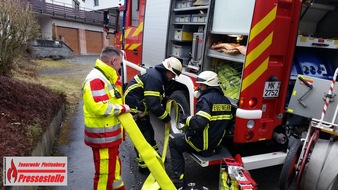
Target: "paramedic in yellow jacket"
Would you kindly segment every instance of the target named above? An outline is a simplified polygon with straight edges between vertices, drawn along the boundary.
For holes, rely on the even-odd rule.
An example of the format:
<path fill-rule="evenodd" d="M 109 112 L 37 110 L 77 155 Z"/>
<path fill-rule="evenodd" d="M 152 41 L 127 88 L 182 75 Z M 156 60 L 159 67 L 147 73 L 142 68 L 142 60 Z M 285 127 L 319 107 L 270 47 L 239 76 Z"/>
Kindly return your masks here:
<path fill-rule="evenodd" d="M 121 67 L 123 56 L 122 52 L 114 46 L 108 46 L 103 48 L 99 59 L 96 60 L 95 66 L 92 71 L 88 74 L 83 85 L 83 98 L 84 104 L 83 108 L 84 114 L 85 133 L 84 137 L 85 144 L 92 148 L 95 168 L 94 183 L 94 190 L 110 190 L 114 189 L 121 190 L 125 190 L 124 184 L 121 175 L 121 164 L 119 156 L 119 146 L 122 141 L 121 125 L 116 116 L 131 111 L 128 105 L 123 104 L 122 95 L 122 86 L 118 72 Z"/>

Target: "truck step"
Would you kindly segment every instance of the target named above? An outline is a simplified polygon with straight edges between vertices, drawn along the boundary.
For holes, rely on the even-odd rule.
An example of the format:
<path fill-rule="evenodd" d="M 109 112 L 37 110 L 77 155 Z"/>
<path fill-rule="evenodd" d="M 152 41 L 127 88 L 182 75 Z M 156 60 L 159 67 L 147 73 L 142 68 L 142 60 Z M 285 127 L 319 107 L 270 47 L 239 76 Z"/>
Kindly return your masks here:
<path fill-rule="evenodd" d="M 220 164 L 222 163 L 222 159 L 225 158 L 232 158 L 232 156 L 229 151 L 226 147 L 222 146 L 222 147 L 221 151 L 217 154 L 208 157 L 204 157 L 199 154 L 195 153 L 189 153 L 190 155 L 200 166 L 205 167 L 213 165 Z"/>

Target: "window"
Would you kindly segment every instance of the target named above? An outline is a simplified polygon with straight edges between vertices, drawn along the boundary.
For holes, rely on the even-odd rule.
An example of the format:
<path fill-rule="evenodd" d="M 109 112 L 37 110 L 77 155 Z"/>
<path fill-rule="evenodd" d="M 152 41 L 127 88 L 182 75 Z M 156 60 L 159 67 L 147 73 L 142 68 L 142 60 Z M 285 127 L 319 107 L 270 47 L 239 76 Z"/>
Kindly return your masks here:
<path fill-rule="evenodd" d="M 123 26 L 123 11 L 119 11 L 118 21 L 117 25 L 118 23 L 117 27 L 117 31 L 121 31 Z"/>
<path fill-rule="evenodd" d="M 75 9 L 79 9 L 80 2 L 77 0 L 73 0 L 73 6 Z"/>
<path fill-rule="evenodd" d="M 132 0 L 132 21 L 131 25 L 134 26 L 138 26 L 139 22 L 138 24 L 139 20 L 139 2 L 140 4 L 139 0 Z"/>
<path fill-rule="evenodd" d="M 99 0 L 94 0 L 94 6 L 99 6 Z"/>

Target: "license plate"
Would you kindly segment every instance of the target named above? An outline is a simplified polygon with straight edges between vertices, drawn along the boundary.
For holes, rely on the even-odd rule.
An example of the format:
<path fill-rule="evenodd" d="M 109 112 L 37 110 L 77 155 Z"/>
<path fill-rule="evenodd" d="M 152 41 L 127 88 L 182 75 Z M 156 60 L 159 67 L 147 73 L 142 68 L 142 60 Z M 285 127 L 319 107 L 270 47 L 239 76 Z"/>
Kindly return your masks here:
<path fill-rule="evenodd" d="M 279 95 L 280 83 L 282 82 L 278 81 L 267 81 L 269 82 L 265 82 L 265 84 L 263 96 L 265 98 L 271 98 L 278 97 Z"/>

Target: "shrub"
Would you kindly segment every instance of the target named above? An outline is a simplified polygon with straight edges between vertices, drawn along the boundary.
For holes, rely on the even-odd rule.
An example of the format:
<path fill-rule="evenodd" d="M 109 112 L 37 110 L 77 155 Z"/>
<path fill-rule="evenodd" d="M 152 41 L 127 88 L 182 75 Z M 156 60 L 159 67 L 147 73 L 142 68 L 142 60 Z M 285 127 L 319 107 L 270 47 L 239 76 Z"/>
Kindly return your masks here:
<path fill-rule="evenodd" d="M 39 33 L 39 26 L 30 5 L 27 1 L 23 0 L 1 0 L 0 3 L 0 75 L 5 75 L 9 73 L 13 67 L 15 59 L 24 55 L 28 46 L 28 40 L 38 37 Z"/>

